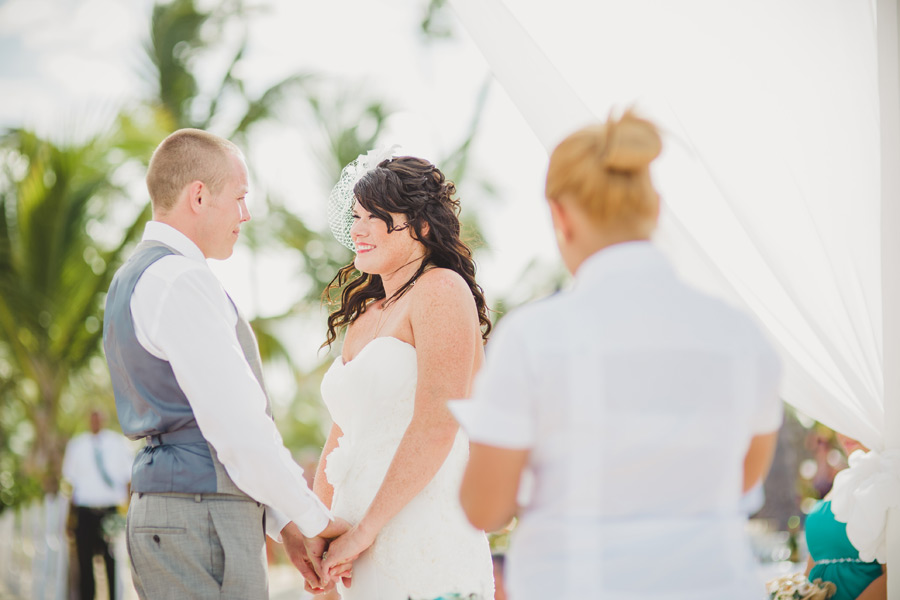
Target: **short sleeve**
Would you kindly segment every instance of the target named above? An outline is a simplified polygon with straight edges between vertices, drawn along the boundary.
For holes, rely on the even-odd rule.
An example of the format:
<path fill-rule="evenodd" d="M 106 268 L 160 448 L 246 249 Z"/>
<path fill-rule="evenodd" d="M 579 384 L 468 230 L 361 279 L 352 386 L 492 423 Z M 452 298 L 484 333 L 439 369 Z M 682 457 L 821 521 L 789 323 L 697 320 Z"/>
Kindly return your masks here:
<path fill-rule="evenodd" d="M 534 380 L 535 371 L 532 366 L 525 342 L 523 320 L 511 314 L 499 327 L 487 345 L 485 364 L 475 380 L 472 399 L 451 401 L 449 405 L 451 411 L 472 442 L 510 449 L 525 449 L 533 447 L 535 442 L 536 398 Z"/>
<path fill-rule="evenodd" d="M 779 356 L 767 341 L 761 340 L 762 345 L 758 361 L 758 389 L 756 408 L 751 425 L 753 435 L 758 435 L 770 433 L 779 429 L 783 420 L 783 402 L 780 396 L 780 389 L 782 374 L 782 366 Z"/>

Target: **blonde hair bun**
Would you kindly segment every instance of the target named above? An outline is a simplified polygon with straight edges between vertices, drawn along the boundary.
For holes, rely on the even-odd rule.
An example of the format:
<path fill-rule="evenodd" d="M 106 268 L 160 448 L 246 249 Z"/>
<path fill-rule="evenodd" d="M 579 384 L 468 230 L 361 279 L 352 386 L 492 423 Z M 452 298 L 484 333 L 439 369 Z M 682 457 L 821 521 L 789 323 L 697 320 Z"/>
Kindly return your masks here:
<path fill-rule="evenodd" d="M 615 120 L 611 117 L 606 121 L 607 137 L 607 146 L 605 154 L 605 162 L 609 170 L 624 172 L 633 172 L 646 169 L 653 160 L 659 156 L 662 146 L 661 140 L 655 126 L 648 121 L 637 117 L 629 110 L 619 120 Z"/>
<path fill-rule="evenodd" d="M 656 226 L 659 213 L 659 197 L 653 186 L 649 165 L 661 153 L 662 145 L 660 136 L 653 122 L 636 117 L 629 109 L 619 118 L 609 117 L 605 123 L 592 124 L 570 134 L 553 151 L 549 160 L 545 189 L 546 197 L 551 200 L 571 202 L 581 207 L 596 224 L 629 232 L 637 237 L 648 236 Z"/>

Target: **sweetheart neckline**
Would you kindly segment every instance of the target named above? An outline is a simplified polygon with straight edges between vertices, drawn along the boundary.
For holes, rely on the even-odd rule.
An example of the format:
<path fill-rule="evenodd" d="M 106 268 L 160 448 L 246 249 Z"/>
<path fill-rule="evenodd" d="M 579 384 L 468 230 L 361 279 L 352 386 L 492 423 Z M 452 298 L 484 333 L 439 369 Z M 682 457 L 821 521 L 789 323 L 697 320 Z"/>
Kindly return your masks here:
<path fill-rule="evenodd" d="M 416 347 L 405 341 L 393 336 L 380 336 L 374 338 L 364 345 L 351 360 L 344 362 L 342 355 L 336 356 L 335 362 L 339 362 L 343 368 L 356 361 L 365 351 L 368 348 L 377 340 L 386 339 L 391 339 L 410 348 L 415 352 L 416 351 Z"/>

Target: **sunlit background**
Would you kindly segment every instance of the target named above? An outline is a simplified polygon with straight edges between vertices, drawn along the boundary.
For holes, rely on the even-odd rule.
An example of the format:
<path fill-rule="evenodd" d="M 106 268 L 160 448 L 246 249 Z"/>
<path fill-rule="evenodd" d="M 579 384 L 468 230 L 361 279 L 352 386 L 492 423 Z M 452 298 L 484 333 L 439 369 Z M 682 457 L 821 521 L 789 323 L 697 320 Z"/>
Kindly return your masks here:
<path fill-rule="evenodd" d="M 568 281 L 558 261 L 542 190 L 547 154 L 444 0 L 294 1 L 0 0 L 0 417 L 0 519 L 16 513 L 0 523 L 0 556 L 16 561 L 0 565 L 0 597 L 58 597 L 45 581 L 46 595 L 37 595 L 38 574 L 60 555 L 20 536 L 44 530 L 25 524 L 33 507 L 70 493 L 59 473 L 66 441 L 86 428 L 90 409 L 104 407 L 115 427 L 113 399 L 100 346 L 103 299 L 111 277 L 140 236 L 149 206 L 142 175 L 151 152 L 164 136 L 180 127 L 201 127 L 234 140 L 244 149 L 251 171 L 251 220 L 232 259 L 210 264 L 252 323 L 259 337 L 280 431 L 307 470 L 316 463 L 328 422 L 318 395 L 320 377 L 335 354 L 319 349 L 325 330 L 320 292 L 351 253 L 331 239 L 325 217 L 325 200 L 343 165 L 372 147 L 399 143 L 404 152 L 429 158 L 457 183 L 468 240 L 477 249 L 478 277 L 497 318 L 518 304 L 550 294 Z M 761 517 L 778 535 L 759 551 L 772 561 L 801 558 L 794 544 L 802 515 L 844 461 L 826 428 L 789 410 Z M 495 536 L 495 547 L 502 552 L 505 536 Z"/>

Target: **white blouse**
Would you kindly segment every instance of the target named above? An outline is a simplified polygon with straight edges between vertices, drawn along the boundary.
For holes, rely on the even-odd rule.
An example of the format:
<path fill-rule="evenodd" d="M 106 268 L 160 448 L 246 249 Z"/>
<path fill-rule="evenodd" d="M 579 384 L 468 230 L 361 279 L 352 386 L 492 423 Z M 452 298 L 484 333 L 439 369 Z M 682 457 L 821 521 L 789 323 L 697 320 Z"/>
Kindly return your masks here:
<path fill-rule="evenodd" d="M 521 508 L 508 557 L 508 588 L 512 600 L 558 598 L 673 599 L 759 599 L 767 597 L 756 570 L 744 532 L 745 516 L 741 511 L 743 461 L 752 437 L 779 429 L 783 409 L 777 393 L 781 370 L 778 358 L 751 318 L 683 284 L 660 252 L 650 242 L 632 242 L 609 247 L 589 258 L 578 270 L 574 288 L 517 310 L 503 320 L 488 345 L 486 365 L 476 380 L 473 400 L 450 403 L 453 411 L 473 442 L 497 447 L 530 450 L 528 468 L 534 480 L 528 505 Z"/>

